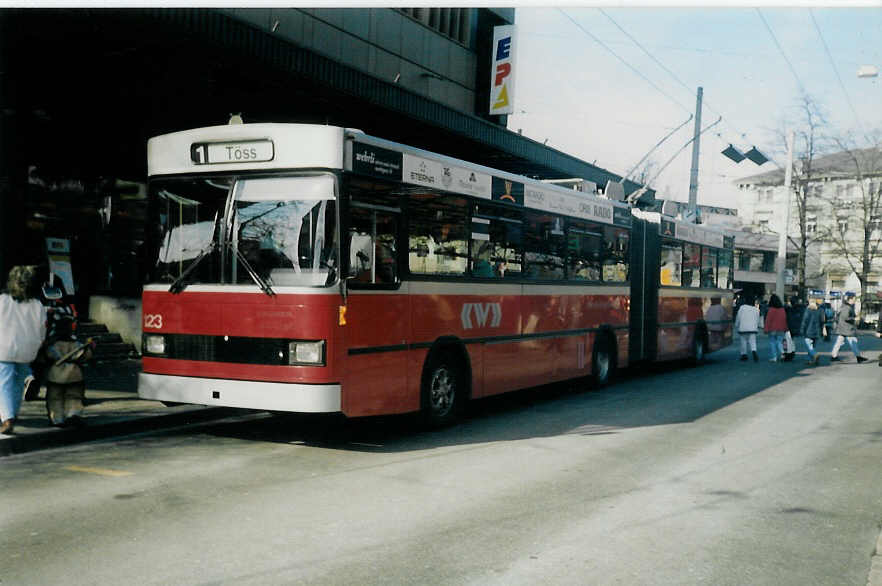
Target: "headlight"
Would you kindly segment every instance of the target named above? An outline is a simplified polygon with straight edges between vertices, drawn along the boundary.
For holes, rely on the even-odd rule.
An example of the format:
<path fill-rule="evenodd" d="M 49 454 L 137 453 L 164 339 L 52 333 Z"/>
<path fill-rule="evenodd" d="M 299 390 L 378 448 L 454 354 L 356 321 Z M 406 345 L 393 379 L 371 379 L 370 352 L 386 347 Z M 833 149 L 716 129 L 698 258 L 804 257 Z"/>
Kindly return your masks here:
<path fill-rule="evenodd" d="M 324 352 L 325 340 L 320 341 L 295 341 L 289 342 L 289 364 L 294 365 L 324 365 Z"/>
<path fill-rule="evenodd" d="M 145 350 L 147 354 L 165 354 L 165 338 L 161 335 L 145 335 Z"/>

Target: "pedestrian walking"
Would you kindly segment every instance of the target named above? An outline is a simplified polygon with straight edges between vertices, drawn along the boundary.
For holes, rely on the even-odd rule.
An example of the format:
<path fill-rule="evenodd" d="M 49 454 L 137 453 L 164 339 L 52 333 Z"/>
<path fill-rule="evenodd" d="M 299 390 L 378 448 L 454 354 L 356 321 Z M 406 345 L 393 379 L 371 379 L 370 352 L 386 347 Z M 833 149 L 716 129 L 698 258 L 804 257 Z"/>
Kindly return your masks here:
<path fill-rule="evenodd" d="M 786 305 L 785 310 L 787 318 L 787 332 L 785 332 L 785 338 L 784 361 L 793 361 L 795 357 L 796 349 L 795 339 L 800 335 L 800 329 L 803 315 L 805 311 L 805 306 L 798 297 L 792 296 Z"/>
<path fill-rule="evenodd" d="M 0 434 L 12 433 L 21 404 L 25 380 L 31 373 L 29 365 L 36 357 L 46 335 L 46 309 L 37 298 L 36 267 L 30 266 L 14 266 L 9 273 L 6 292 L 0 294 Z"/>
<path fill-rule="evenodd" d="M 783 360 L 783 343 L 784 335 L 787 330 L 787 317 L 780 298 L 775 294 L 771 294 L 769 301 L 769 308 L 765 317 L 764 328 L 769 337 L 769 344 L 771 357 L 770 361 L 775 363 Z"/>
<path fill-rule="evenodd" d="M 818 340 L 823 334 L 825 319 L 824 311 L 818 305 L 813 298 L 803 313 L 799 329 L 799 333 L 803 338 L 807 348 L 809 357 L 807 364 L 818 365 L 820 358 L 820 354 L 815 351 L 814 347 Z"/>
<path fill-rule="evenodd" d="M 842 306 L 836 316 L 836 331 L 837 337 L 831 355 L 831 361 L 837 361 L 841 360 L 838 355 L 841 346 L 847 341 L 850 348 L 855 356 L 857 363 L 861 363 L 868 360 L 861 355 L 856 335 L 857 333 L 855 322 L 856 315 L 854 309 L 855 294 L 852 292 L 846 292 Z"/>
<path fill-rule="evenodd" d="M 754 301 L 751 297 L 747 296 L 744 303 L 739 308 L 735 320 L 735 329 L 739 334 L 741 353 L 740 361 L 748 361 L 747 350 L 749 344 L 754 361 L 758 361 L 756 338 L 759 327 L 759 323 L 760 317 L 759 310 Z"/>

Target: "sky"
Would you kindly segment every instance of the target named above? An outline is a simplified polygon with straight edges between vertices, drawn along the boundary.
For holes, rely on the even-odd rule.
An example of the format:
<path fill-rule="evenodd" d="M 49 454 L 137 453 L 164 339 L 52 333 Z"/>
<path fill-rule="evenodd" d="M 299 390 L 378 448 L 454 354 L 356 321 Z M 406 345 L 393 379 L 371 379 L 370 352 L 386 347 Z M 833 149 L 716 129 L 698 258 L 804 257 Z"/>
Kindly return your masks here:
<path fill-rule="evenodd" d="M 698 204 L 737 207 L 736 179 L 770 171 L 786 165 L 785 131 L 798 128 L 800 96 L 809 95 L 825 115 L 827 133 L 843 138 L 856 147 L 870 147 L 867 137 L 882 130 L 882 78 L 858 78 L 858 68 L 869 64 L 882 71 L 882 1 L 839 8 L 821 5 L 783 6 L 635 6 L 615 5 L 542 7 L 517 6 L 515 16 L 518 43 L 513 114 L 509 116 L 509 129 L 620 175 L 627 173 L 660 141 L 695 113 L 697 87 L 703 87 L 702 129 L 723 118 L 700 137 Z M 659 198 L 688 201 L 692 145 L 685 146 L 694 132 L 694 118 L 649 155 L 656 168 L 649 175 Z M 737 165 L 719 153 L 731 143 L 743 152 L 754 146 L 775 161 L 759 166 L 746 159 Z"/>

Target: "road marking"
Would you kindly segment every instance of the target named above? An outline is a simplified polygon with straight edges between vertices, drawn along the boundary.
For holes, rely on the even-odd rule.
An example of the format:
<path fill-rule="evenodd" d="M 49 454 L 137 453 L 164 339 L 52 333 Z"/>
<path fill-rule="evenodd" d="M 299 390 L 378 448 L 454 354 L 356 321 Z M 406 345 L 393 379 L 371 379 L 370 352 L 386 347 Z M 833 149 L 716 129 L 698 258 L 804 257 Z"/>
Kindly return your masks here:
<path fill-rule="evenodd" d="M 135 473 L 124 471 L 98 468 L 77 466 L 67 466 L 63 469 L 71 471 L 89 473 L 98 475 L 114 477 L 120 477 L 132 475 Z"/>

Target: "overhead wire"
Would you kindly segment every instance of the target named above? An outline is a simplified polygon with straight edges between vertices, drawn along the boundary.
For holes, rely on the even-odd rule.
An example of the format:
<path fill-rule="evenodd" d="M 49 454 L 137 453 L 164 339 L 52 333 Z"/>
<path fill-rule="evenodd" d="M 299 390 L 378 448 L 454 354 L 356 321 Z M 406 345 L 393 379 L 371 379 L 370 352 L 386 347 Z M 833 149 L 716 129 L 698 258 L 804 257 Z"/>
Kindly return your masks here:
<path fill-rule="evenodd" d="M 613 25 L 629 39 L 642 51 L 687 91 L 694 96 L 697 95 L 695 91 L 679 78 L 676 74 L 649 51 L 632 35 L 625 29 L 602 8 L 598 6 L 597 10 L 601 12 Z M 707 101 L 703 101 L 704 104 L 710 111 L 718 116 L 723 117 L 724 123 L 740 137 L 743 138 L 747 135 L 741 132 L 729 123 L 729 121 L 707 103 Z"/>
<path fill-rule="evenodd" d="M 840 74 L 821 30 L 815 18 L 813 10 L 809 7 L 809 13 L 832 68 L 833 68 L 840 86 L 857 124 L 867 141 L 871 142 L 866 132 L 866 130 L 858 114 L 846 89 Z"/>
<path fill-rule="evenodd" d="M 663 90 L 639 70 L 616 53 L 608 46 L 596 36 L 586 29 L 564 10 L 558 7 L 558 11 L 569 20 L 578 28 L 618 60 L 650 85 L 657 91 L 676 104 L 683 108 L 687 113 L 691 113 L 691 109 L 685 106 L 678 100 Z"/>
<path fill-rule="evenodd" d="M 783 49 L 776 35 L 758 7 L 757 6 L 756 11 L 766 28 L 773 40 L 778 50 L 788 66 L 797 83 L 802 94 L 806 94 L 805 88 L 795 69 Z"/>

